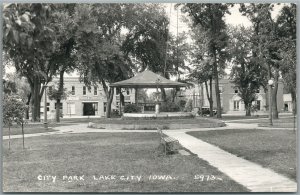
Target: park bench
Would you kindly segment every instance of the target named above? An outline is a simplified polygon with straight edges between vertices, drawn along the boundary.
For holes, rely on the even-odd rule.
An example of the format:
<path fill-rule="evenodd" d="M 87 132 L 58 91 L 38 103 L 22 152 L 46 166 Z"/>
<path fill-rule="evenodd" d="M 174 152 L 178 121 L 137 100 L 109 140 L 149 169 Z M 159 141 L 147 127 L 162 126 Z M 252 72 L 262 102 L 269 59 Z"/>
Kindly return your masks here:
<path fill-rule="evenodd" d="M 178 149 L 174 147 L 174 144 L 178 143 L 179 145 L 179 141 L 175 139 L 164 134 L 163 135 L 162 129 L 158 128 L 157 129 L 157 130 L 160 136 L 160 143 L 162 143 L 164 147 L 165 154 L 167 154 L 167 146 L 170 152 L 171 151 L 173 152 L 177 150 Z"/>

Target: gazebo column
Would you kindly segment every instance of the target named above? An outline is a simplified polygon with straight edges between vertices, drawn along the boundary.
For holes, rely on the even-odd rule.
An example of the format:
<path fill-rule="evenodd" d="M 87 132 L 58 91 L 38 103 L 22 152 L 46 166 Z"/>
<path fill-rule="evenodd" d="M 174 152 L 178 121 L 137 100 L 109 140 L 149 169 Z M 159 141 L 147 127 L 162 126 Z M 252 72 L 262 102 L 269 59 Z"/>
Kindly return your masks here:
<path fill-rule="evenodd" d="M 122 107 L 121 109 L 122 106 L 121 95 L 122 91 L 121 93 L 121 86 L 119 89 L 119 113 L 121 116 L 122 112 Z"/>
<path fill-rule="evenodd" d="M 155 114 L 159 114 L 160 112 L 159 98 L 160 100 L 159 95 L 158 86 L 156 89 L 156 97 L 157 95 L 156 99 L 155 110 Z"/>
<path fill-rule="evenodd" d="M 135 91 L 135 104 L 137 107 L 138 103 L 138 88 L 136 86 Z"/>

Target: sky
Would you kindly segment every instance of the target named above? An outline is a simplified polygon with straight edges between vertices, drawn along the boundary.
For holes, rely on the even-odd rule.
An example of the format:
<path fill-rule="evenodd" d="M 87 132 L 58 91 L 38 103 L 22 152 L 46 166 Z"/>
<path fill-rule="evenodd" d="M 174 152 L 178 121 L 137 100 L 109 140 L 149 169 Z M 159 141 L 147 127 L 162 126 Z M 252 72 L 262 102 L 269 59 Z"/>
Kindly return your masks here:
<path fill-rule="evenodd" d="M 177 34 L 177 29 L 179 34 L 185 32 L 186 34 L 190 30 L 187 24 L 187 23 L 184 22 L 184 18 L 187 16 L 180 12 L 182 11 L 175 8 L 175 3 L 164 3 L 166 13 L 170 19 L 170 33 L 171 33 L 176 36 Z M 231 14 L 226 14 L 224 18 L 224 19 L 227 25 L 237 26 L 241 25 L 245 27 L 249 27 L 251 26 L 251 22 L 250 21 L 247 17 L 242 15 L 239 11 L 240 6 L 239 4 L 235 4 L 234 6 L 229 9 L 229 10 Z M 275 5 L 272 12 L 271 11 L 272 18 L 276 18 L 278 16 L 281 9 L 284 5 L 285 4 L 281 4 L 279 5 L 275 4 Z M 231 67 L 229 67 L 225 69 L 225 73 L 230 74 Z M 191 39 L 187 38 L 187 42 L 190 43 Z M 184 78 L 184 75 L 180 75 L 183 76 Z"/>
<path fill-rule="evenodd" d="M 179 9 L 179 11 L 175 9 L 175 3 L 164 3 L 165 9 L 167 14 L 170 19 L 170 32 L 175 35 L 177 34 L 177 11 L 178 13 L 178 33 L 185 32 L 183 31 L 187 32 L 189 30 L 188 25 L 184 22 L 182 21 L 182 17 L 184 17 L 184 13 L 183 15 Z M 239 4 L 235 4 L 234 6 L 229 9 L 229 10 L 231 14 L 226 14 L 224 19 L 226 23 L 227 24 L 235 26 L 242 25 L 246 27 L 250 27 L 251 26 L 251 22 L 249 20 L 246 16 L 242 16 L 240 12 L 239 11 Z M 272 13 L 271 13 L 273 18 L 277 17 L 281 9 L 284 5 L 285 4 L 276 5 L 278 4 L 276 4 Z"/>
<path fill-rule="evenodd" d="M 174 8 L 176 7 L 174 7 L 176 3 L 164 3 L 165 9 L 167 14 L 170 19 L 170 33 L 171 33 L 176 36 L 177 34 L 177 24 L 178 26 L 178 33 L 180 33 L 184 32 L 188 33 L 189 29 L 188 25 L 183 21 L 184 13 L 183 15 L 179 9 L 179 11 Z M 246 16 L 242 16 L 238 9 L 239 9 L 239 5 L 235 4 L 234 6 L 230 8 L 231 15 L 226 14 L 224 19 L 227 24 L 235 26 L 240 25 L 247 27 L 251 26 L 251 23 Z M 281 8 L 282 8 L 283 4 L 279 5 L 275 5 L 272 13 L 272 17 L 274 18 L 278 15 Z M 15 71 L 14 68 L 10 68 L 5 70 L 7 71 L 5 72 L 10 73 Z M 65 75 L 68 76 L 76 76 L 76 72 L 75 74 Z M 187 42 L 191 42 L 188 39 Z M 178 15 L 178 21 L 177 18 L 177 13 Z"/>

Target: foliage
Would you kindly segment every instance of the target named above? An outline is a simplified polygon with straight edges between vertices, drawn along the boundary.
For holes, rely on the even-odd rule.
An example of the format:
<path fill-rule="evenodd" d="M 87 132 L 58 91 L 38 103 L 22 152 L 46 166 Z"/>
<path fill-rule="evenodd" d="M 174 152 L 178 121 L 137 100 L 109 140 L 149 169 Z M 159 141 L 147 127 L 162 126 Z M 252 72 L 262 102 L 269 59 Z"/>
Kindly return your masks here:
<path fill-rule="evenodd" d="M 124 113 L 137 113 L 141 112 L 141 108 L 135 104 L 128 104 L 124 106 Z"/>
<path fill-rule="evenodd" d="M 282 43 L 282 45 L 279 49 L 281 59 L 280 64 L 280 69 L 282 76 L 284 82 L 292 96 L 292 100 L 294 105 L 293 112 L 296 113 L 296 77 L 297 79 L 296 72 L 297 59 L 296 50 L 296 4 L 292 4 L 289 6 L 284 6 L 281 11 L 277 20 L 278 28 L 278 35 Z"/>
<path fill-rule="evenodd" d="M 62 92 L 58 89 L 57 89 L 53 86 L 52 85 L 52 89 L 50 92 L 48 89 L 48 93 L 47 93 L 50 100 L 55 100 L 59 99 L 62 100 L 67 98 L 69 94 L 66 92 L 67 90 L 65 87 L 64 90 Z"/>
<path fill-rule="evenodd" d="M 22 100 L 18 95 L 6 95 L 4 96 L 3 107 L 3 121 L 5 125 L 11 126 L 14 122 L 20 125 L 23 123 L 24 123 L 24 120 L 26 107 L 25 103 Z"/>
<path fill-rule="evenodd" d="M 272 78 L 274 79 L 274 86 L 272 90 L 272 97 L 273 117 L 278 119 L 277 100 L 277 95 L 278 85 L 280 74 L 280 69 L 279 69 L 281 58 L 279 50 L 282 45 L 280 39 L 278 35 L 278 25 L 276 21 L 276 18 L 272 18 L 271 12 L 272 12 L 275 5 L 274 3 L 260 3 L 258 4 L 253 3 L 249 4 L 241 4 L 240 8 L 240 12 L 244 15 L 248 17 L 252 23 L 253 31 L 254 29 L 253 37 L 253 41 L 254 45 L 253 50 L 253 55 L 257 56 L 261 65 L 260 68 L 263 73 L 264 77 L 264 87 L 266 90 L 268 81 Z M 269 90 L 271 90 L 269 86 Z"/>
<path fill-rule="evenodd" d="M 132 64 L 129 57 L 121 50 L 122 41 L 121 36 L 121 29 L 124 25 L 125 17 L 123 14 L 126 9 L 126 5 L 120 4 L 80 4 L 75 7 L 74 19 L 78 27 L 75 38 L 77 48 L 76 51 L 76 61 L 79 71 L 81 79 L 85 82 L 86 85 L 97 84 L 99 81 L 102 85 L 107 99 L 107 109 L 106 116 L 110 118 L 111 104 L 113 97 L 114 90 L 108 87 L 107 83 L 117 82 L 121 80 L 128 79 L 131 74 L 132 76 Z"/>
<path fill-rule="evenodd" d="M 50 63 L 49 63 L 51 56 L 60 46 L 57 40 L 57 32 L 54 28 L 54 25 L 61 25 L 61 23 L 55 23 L 53 20 L 56 6 L 53 4 L 43 4 L 37 3 L 29 4 L 13 3 L 8 5 L 7 5 L 3 11 L 3 20 L 4 34 L 3 45 L 4 51 L 7 55 L 14 63 L 16 70 L 21 76 L 25 76 L 30 85 L 32 96 L 31 103 L 32 101 L 32 119 L 35 121 L 39 120 L 40 110 L 40 100 L 43 94 L 44 90 L 40 85 L 49 83 L 56 72 L 57 67 Z"/>
<path fill-rule="evenodd" d="M 167 27 L 169 23 L 164 9 L 165 8 L 158 4 L 135 4 L 127 9 L 127 13 L 128 19 L 126 25 L 129 31 L 125 36 L 124 43 L 122 47 L 123 51 L 137 59 L 138 67 L 141 71 L 145 70 L 147 68 L 151 70 L 156 73 L 163 73 L 164 68 L 165 64 L 166 54 L 166 49 L 167 45 L 166 42 L 169 37 Z"/>
<path fill-rule="evenodd" d="M 253 48 L 254 46 L 252 41 L 253 31 L 250 29 L 245 28 L 241 26 L 242 27 L 232 27 L 230 30 L 231 41 L 230 42 L 230 50 L 232 58 L 232 67 L 230 77 L 231 77 L 231 81 L 238 90 L 238 94 L 244 102 L 246 111 L 246 116 L 251 116 L 251 110 L 252 102 L 256 100 L 256 93 L 259 88 L 264 85 L 263 73 L 260 68 L 260 64 L 257 58 L 253 53 Z"/>
<path fill-rule="evenodd" d="M 192 101 L 190 98 L 186 103 L 185 105 L 184 112 L 191 112 L 193 110 Z"/>
<path fill-rule="evenodd" d="M 16 83 L 12 81 L 3 79 L 3 90 L 4 94 L 10 94 L 15 93 L 17 92 Z"/>
<path fill-rule="evenodd" d="M 166 102 L 165 102 L 161 105 L 160 110 L 162 112 L 177 112 L 181 111 L 181 108 L 179 104 L 174 102 L 168 101 Z"/>
<path fill-rule="evenodd" d="M 112 118 L 116 118 L 120 117 L 120 114 L 118 109 L 113 109 L 111 115 Z"/>
<path fill-rule="evenodd" d="M 195 3 L 188 3 L 183 6 L 181 10 L 186 13 L 191 17 L 194 26 L 200 25 L 203 31 L 206 32 L 207 38 L 207 54 L 212 60 L 212 70 L 213 76 L 215 80 L 215 87 L 217 106 L 218 113 L 216 117 L 221 118 L 221 105 L 219 89 L 219 81 L 218 81 L 220 69 L 225 66 L 225 61 L 228 57 L 228 54 L 226 50 L 228 41 L 228 36 L 226 30 L 226 25 L 224 19 L 223 20 L 224 15 L 229 13 L 228 9 L 233 4 L 219 3 L 212 3 L 214 4 L 206 3 L 197 4 Z"/>

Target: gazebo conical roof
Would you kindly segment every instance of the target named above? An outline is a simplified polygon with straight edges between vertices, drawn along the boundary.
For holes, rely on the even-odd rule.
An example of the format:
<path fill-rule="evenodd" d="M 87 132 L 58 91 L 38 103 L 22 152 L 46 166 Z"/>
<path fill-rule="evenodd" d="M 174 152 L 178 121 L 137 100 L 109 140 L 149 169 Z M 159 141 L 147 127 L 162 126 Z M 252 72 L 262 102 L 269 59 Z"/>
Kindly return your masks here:
<path fill-rule="evenodd" d="M 139 73 L 135 76 L 129 79 L 110 84 L 111 87 L 115 87 L 132 88 L 154 88 L 158 87 L 169 88 L 181 87 L 185 87 L 187 85 L 184 83 L 178 82 L 169 80 L 151 71 L 147 70 L 146 71 Z"/>

